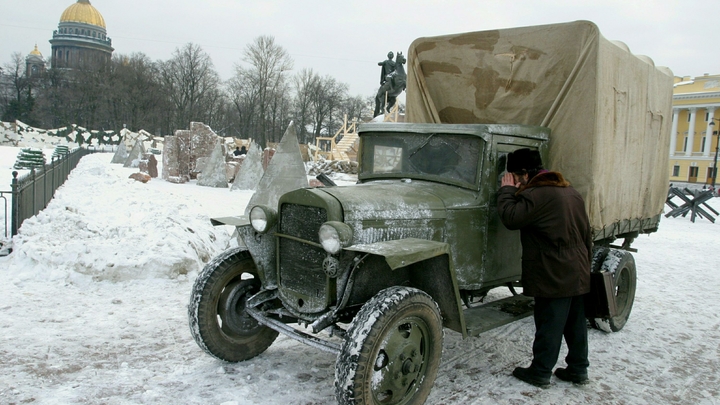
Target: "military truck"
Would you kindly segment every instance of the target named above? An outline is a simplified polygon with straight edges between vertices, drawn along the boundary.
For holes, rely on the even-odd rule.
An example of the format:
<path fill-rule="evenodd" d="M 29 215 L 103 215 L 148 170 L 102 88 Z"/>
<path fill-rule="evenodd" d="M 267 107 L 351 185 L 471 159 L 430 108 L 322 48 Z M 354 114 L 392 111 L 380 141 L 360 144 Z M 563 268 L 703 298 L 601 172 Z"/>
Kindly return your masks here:
<path fill-rule="evenodd" d="M 668 72 L 602 37 L 593 23 L 579 22 L 417 39 L 408 50 L 407 123 L 368 123 L 360 126 L 358 185 L 300 189 L 283 194 L 276 205 L 251 207 L 247 216 L 212 219 L 213 223 L 236 226 L 239 247 L 229 249 L 208 263 L 195 282 L 188 309 L 191 333 L 202 350 L 219 359 L 235 363 L 261 355 L 281 333 L 318 349 L 337 353 L 335 389 L 339 404 L 423 404 L 432 387 L 440 364 L 444 327 L 470 337 L 532 314 L 532 299 L 517 292 L 522 288 L 519 232 L 506 230 L 496 213 L 496 196 L 509 152 L 519 148 L 538 149 L 550 169 L 561 171 L 584 197 L 594 234 L 593 283 L 587 315 L 591 325 L 611 332 L 622 330 L 631 312 L 637 281 L 631 244 L 636 236 L 657 231 L 667 190 L 672 79 Z M 507 298 L 485 301 L 492 289 L 507 289 Z"/>

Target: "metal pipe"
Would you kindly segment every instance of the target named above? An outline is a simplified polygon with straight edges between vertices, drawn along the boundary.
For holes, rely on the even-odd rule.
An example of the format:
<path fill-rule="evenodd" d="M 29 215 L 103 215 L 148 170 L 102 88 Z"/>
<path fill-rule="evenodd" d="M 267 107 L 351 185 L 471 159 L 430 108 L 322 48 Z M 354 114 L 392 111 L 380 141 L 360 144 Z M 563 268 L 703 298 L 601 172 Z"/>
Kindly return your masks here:
<path fill-rule="evenodd" d="M 13 171 L 12 174 L 13 177 L 11 185 L 12 192 L 11 193 L 12 197 L 11 216 L 11 238 L 17 234 L 19 226 L 19 194 L 18 175 L 18 171 Z"/>
<path fill-rule="evenodd" d="M 718 152 L 720 148 L 720 130 L 718 131 L 717 132 L 717 138 L 716 148 L 713 167 L 713 172 L 712 187 L 715 192 L 715 190 L 716 180 L 718 172 L 717 168 L 718 156 Z"/>
<path fill-rule="evenodd" d="M 720 127 L 717 131 L 713 131 L 717 136 L 716 149 L 714 158 L 713 169 L 712 184 L 711 184 L 713 191 L 717 192 L 715 189 L 716 184 L 716 180 L 718 172 L 717 167 L 718 156 L 718 152 L 720 147 Z M 710 117 L 711 121 L 709 125 L 713 128 L 715 125 L 715 121 L 720 121 L 720 119 Z M 713 134 L 709 134 L 711 135 L 710 140 Z"/>
<path fill-rule="evenodd" d="M 254 308 L 246 307 L 246 312 L 261 324 L 281 333 L 288 337 L 316 348 L 320 350 L 336 354 L 340 353 L 341 347 L 339 343 L 332 342 L 310 335 L 278 321 L 264 316 L 261 311 Z"/>

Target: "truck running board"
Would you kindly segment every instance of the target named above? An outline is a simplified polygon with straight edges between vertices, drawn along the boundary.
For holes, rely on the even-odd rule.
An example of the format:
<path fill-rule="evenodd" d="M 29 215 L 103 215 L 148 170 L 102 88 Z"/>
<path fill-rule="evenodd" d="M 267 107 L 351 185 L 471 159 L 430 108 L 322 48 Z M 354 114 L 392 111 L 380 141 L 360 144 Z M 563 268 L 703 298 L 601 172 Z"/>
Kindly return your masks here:
<path fill-rule="evenodd" d="M 484 332 L 504 325 L 529 316 L 533 314 L 534 298 L 521 295 L 515 295 L 513 296 L 464 310 L 465 321 L 467 332 L 469 336 L 476 336 Z"/>

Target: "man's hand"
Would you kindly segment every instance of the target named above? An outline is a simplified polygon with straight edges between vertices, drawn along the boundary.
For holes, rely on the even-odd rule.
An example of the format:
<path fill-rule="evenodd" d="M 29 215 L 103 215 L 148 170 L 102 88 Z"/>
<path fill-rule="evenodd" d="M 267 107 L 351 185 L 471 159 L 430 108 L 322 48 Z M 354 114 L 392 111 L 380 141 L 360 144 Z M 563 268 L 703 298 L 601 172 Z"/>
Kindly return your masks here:
<path fill-rule="evenodd" d="M 501 181 L 501 187 L 508 186 L 519 187 L 520 184 L 515 182 L 515 180 L 513 174 L 509 172 L 506 172 L 503 177 Z"/>

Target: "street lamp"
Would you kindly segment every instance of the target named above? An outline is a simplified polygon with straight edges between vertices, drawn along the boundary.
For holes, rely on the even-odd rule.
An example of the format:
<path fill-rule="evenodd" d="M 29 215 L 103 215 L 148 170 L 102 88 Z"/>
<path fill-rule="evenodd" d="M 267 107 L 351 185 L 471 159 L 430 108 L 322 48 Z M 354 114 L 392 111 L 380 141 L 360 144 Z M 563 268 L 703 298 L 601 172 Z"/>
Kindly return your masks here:
<path fill-rule="evenodd" d="M 717 168 L 718 156 L 718 152 L 720 148 L 720 130 L 716 131 L 711 131 L 718 135 L 718 141 L 716 144 L 715 156 L 714 159 L 713 168 L 712 189 L 715 190 L 716 179 L 718 172 Z M 720 119 L 716 118 L 711 118 L 710 117 L 711 121 L 708 126 L 715 127 L 715 121 L 720 121 Z M 712 132 L 710 135 L 710 141 L 712 138 Z"/>

